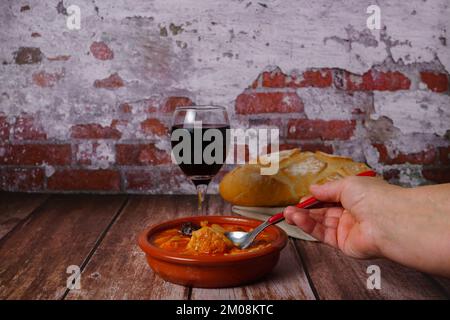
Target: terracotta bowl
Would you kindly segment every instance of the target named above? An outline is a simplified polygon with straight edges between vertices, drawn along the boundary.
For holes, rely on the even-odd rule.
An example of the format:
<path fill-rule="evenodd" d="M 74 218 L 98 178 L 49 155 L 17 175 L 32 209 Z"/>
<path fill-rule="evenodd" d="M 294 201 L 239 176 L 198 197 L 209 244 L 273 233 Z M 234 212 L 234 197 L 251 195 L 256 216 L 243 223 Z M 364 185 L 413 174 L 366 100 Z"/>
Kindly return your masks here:
<path fill-rule="evenodd" d="M 270 226 L 264 231 L 271 234 L 274 239 L 270 246 L 251 252 L 234 255 L 211 256 L 205 255 L 183 255 L 167 251 L 151 244 L 149 240 L 157 233 L 166 229 L 179 227 L 182 223 L 191 222 L 198 224 L 202 221 L 206 220 L 211 223 L 240 225 L 255 228 L 261 221 L 242 217 L 230 216 L 192 216 L 164 222 L 150 227 L 139 236 L 138 242 L 141 249 L 145 252 L 148 263 L 152 269 L 164 279 L 171 282 L 187 286 L 208 288 L 231 287 L 253 282 L 269 273 L 275 266 L 279 259 L 280 253 L 287 243 L 287 234 L 277 226 Z"/>

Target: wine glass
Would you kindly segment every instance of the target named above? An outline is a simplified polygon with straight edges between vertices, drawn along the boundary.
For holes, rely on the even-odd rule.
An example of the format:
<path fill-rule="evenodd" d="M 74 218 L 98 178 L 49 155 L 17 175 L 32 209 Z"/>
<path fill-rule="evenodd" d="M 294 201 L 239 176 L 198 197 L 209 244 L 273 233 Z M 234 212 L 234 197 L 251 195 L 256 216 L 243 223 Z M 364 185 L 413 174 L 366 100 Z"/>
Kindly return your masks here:
<path fill-rule="evenodd" d="M 228 151 L 229 139 L 229 131 L 230 127 L 228 115 L 224 107 L 208 105 L 209 106 L 195 106 L 177 107 L 173 114 L 171 134 L 172 156 L 172 160 L 176 162 L 184 173 L 193 183 L 196 187 L 198 196 L 198 213 L 202 214 L 207 189 L 209 184 L 212 179 L 219 171 L 225 162 Z"/>

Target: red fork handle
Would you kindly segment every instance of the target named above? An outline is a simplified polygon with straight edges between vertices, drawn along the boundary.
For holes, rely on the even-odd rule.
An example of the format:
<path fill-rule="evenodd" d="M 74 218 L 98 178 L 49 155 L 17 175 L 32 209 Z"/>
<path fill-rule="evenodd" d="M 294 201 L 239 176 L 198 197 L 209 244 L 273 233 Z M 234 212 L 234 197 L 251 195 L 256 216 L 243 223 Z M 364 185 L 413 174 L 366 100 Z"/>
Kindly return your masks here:
<path fill-rule="evenodd" d="M 320 203 L 320 201 L 313 197 L 311 197 L 297 204 L 296 205 L 297 208 L 307 208 L 313 205 Z M 274 215 L 266 221 L 270 224 L 275 224 L 283 220 L 284 220 L 284 216 L 283 212 L 281 212 Z M 355 176 L 367 176 L 372 177 L 376 176 L 376 172 L 372 170 L 368 170 L 360 173 Z"/>

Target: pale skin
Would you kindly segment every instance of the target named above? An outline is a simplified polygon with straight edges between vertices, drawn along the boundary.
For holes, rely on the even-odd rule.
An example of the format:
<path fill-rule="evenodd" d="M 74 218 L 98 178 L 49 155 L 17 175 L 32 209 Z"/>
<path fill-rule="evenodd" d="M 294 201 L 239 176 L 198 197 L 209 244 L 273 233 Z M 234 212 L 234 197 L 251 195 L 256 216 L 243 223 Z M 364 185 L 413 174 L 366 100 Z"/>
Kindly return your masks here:
<path fill-rule="evenodd" d="M 310 191 L 313 196 L 321 201 L 338 203 L 333 207 L 318 209 L 301 209 L 294 207 L 287 207 L 284 212 L 286 220 L 289 224 L 294 224 L 320 241 L 339 249 L 347 255 L 352 257 L 361 259 L 383 257 L 424 272 L 450 277 L 450 184 L 445 184 L 412 188 L 404 188 L 392 185 L 378 178 L 366 177 L 347 177 L 347 178 L 322 185 L 314 185 L 310 187 Z"/>

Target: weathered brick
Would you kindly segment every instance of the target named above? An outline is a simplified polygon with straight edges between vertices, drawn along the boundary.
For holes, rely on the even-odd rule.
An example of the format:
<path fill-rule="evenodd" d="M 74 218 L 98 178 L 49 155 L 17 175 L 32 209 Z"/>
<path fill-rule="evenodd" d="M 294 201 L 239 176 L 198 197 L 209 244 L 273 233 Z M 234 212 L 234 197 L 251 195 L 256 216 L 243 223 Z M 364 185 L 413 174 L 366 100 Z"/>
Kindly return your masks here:
<path fill-rule="evenodd" d="M 290 120 L 288 124 L 288 138 L 293 139 L 311 139 L 334 140 L 346 140 L 352 137 L 354 131 L 357 123 L 353 120 L 349 121 L 341 120 L 332 120 L 328 121 L 322 120 L 294 119 L 296 120 Z"/>
<path fill-rule="evenodd" d="M 280 118 L 272 117 L 268 116 L 268 117 L 253 119 L 249 119 L 249 123 L 250 127 L 263 127 L 267 128 L 276 127 L 280 127 L 284 125 L 284 120 Z"/>
<path fill-rule="evenodd" d="M 262 119 L 249 119 L 249 127 L 252 128 L 258 128 L 256 129 L 263 128 L 270 129 L 277 128 L 279 131 L 280 137 L 285 137 L 287 132 L 286 127 L 286 120 L 278 118 L 266 118 Z"/>
<path fill-rule="evenodd" d="M 8 121 L 6 116 L 0 116 L 0 143 L 5 141 L 9 140 L 10 128 L 11 127 Z"/>
<path fill-rule="evenodd" d="M 365 111 L 363 107 L 363 109 L 361 108 L 356 108 L 352 110 L 351 113 L 356 116 L 363 115 L 366 113 L 366 109 Z"/>
<path fill-rule="evenodd" d="M 237 114 L 249 114 L 272 113 L 284 113 L 303 112 L 303 103 L 296 93 L 288 92 L 289 93 L 274 92 L 272 93 L 244 93 L 239 95 L 236 100 L 235 108 Z"/>
<path fill-rule="evenodd" d="M 149 105 L 146 109 L 145 111 L 148 113 L 154 113 L 158 111 L 158 108 L 152 105 Z"/>
<path fill-rule="evenodd" d="M 331 69 L 313 69 L 305 71 L 299 74 L 293 74 L 288 76 L 282 72 L 278 69 L 271 72 L 263 72 L 260 77 L 261 81 L 263 87 L 274 88 L 278 88 L 289 87 L 293 88 L 310 87 L 317 87 L 322 88 L 331 86 L 333 80 L 332 73 Z M 256 79 L 252 87 L 257 88 L 259 79 Z"/>
<path fill-rule="evenodd" d="M 49 177 L 47 183 L 48 189 L 66 191 L 71 190 L 75 191 L 80 190 L 85 191 L 89 190 L 98 191 L 120 191 L 120 173 L 114 170 L 96 170 L 74 169 L 64 169 L 62 170 L 58 170 Z"/>
<path fill-rule="evenodd" d="M 100 168 L 105 169 L 111 164 L 115 162 L 115 154 L 113 146 L 107 142 L 103 141 L 83 141 L 74 145 L 75 159 L 76 163 L 82 165 L 93 165 Z"/>
<path fill-rule="evenodd" d="M 434 148 L 430 147 L 427 149 L 420 152 L 412 153 L 408 154 L 400 153 L 402 152 L 397 153 L 395 157 L 390 156 L 387 149 L 385 145 L 381 144 L 374 144 L 373 146 L 378 150 L 379 154 L 379 161 L 385 164 L 391 165 L 396 164 L 402 164 L 406 163 L 417 164 L 431 164 L 435 162 L 436 156 L 436 151 Z"/>
<path fill-rule="evenodd" d="M 112 74 L 108 77 L 103 79 L 97 80 L 94 81 L 94 87 L 96 88 L 100 88 L 112 90 L 122 87 L 126 86 L 125 85 L 123 80 L 118 73 L 113 73 L 115 74 Z"/>
<path fill-rule="evenodd" d="M 303 151 L 308 151 L 313 152 L 320 151 L 326 153 L 333 154 L 333 146 L 325 143 L 282 143 L 284 144 L 280 144 L 279 149 L 282 150 L 289 150 L 295 148 L 299 148 Z"/>
<path fill-rule="evenodd" d="M 449 80 L 448 75 L 444 73 L 440 73 L 424 71 L 420 73 L 421 81 L 425 83 L 427 85 L 428 89 L 433 91 L 436 92 L 445 92 L 449 90 Z"/>
<path fill-rule="evenodd" d="M 61 73 L 54 72 L 56 73 L 49 73 L 45 71 L 41 71 L 33 74 L 32 77 L 33 83 L 36 85 L 44 88 L 49 87 L 53 87 L 64 75 L 61 71 Z"/>
<path fill-rule="evenodd" d="M 94 123 L 89 123 L 87 124 L 81 124 L 75 125 L 71 127 L 71 137 L 77 139 L 120 139 L 122 135 L 121 132 L 112 126 L 102 126 L 98 124 Z"/>
<path fill-rule="evenodd" d="M 22 115 L 17 117 L 14 126 L 13 134 L 13 138 L 17 140 L 45 140 L 48 136 L 40 124 L 36 121 L 34 117 L 30 115 Z"/>
<path fill-rule="evenodd" d="M 155 118 L 150 118 L 141 122 L 141 129 L 143 133 L 147 134 L 160 136 L 164 136 L 168 134 L 168 129 L 166 125 L 165 125 L 159 120 Z"/>
<path fill-rule="evenodd" d="M 308 87 L 316 87 L 320 88 L 329 87 L 332 85 L 333 79 L 332 74 L 332 70 L 328 69 L 320 69 L 318 70 L 308 70 L 299 75 L 291 75 L 289 80 L 286 81 L 286 86 L 295 88 Z"/>
<path fill-rule="evenodd" d="M 155 146 L 155 144 L 150 143 L 148 144 L 116 144 L 116 163 L 120 165 L 154 165 L 167 164 L 171 162 L 170 154 L 166 151 L 160 149 Z"/>
<path fill-rule="evenodd" d="M 166 168 L 162 167 L 155 169 L 133 169 L 125 171 L 126 191 L 139 192 L 146 191 L 154 194 L 173 193 L 182 193 L 190 183 L 188 179 L 177 166 L 176 166 Z M 192 191 L 195 191 L 194 187 L 192 184 Z"/>
<path fill-rule="evenodd" d="M 437 150 L 439 150 L 440 159 L 440 163 L 444 165 L 450 166 L 450 146 L 446 146 L 448 147 L 441 147 Z"/>
<path fill-rule="evenodd" d="M 353 74 L 349 72 L 345 72 L 345 78 L 346 84 L 345 88 L 348 90 L 361 90 L 370 91 L 374 90 L 381 91 L 385 91 L 406 90 L 410 88 L 411 83 L 410 79 L 400 72 L 397 71 L 393 72 L 392 71 L 384 72 L 374 70 L 370 70 L 361 76 Z"/>
<path fill-rule="evenodd" d="M 433 168 L 423 169 L 422 172 L 423 177 L 428 180 L 439 183 L 450 183 L 450 167 L 446 167 L 448 168 Z"/>
<path fill-rule="evenodd" d="M 84 165 L 91 165 L 93 160 L 91 159 L 95 157 L 96 149 L 99 145 L 96 141 L 91 144 L 87 145 L 84 143 L 80 144 L 76 144 L 74 148 L 75 156 L 75 160 L 77 164 Z"/>
<path fill-rule="evenodd" d="M 0 171 L 0 190 L 11 191 L 38 191 L 44 189 L 44 182 L 45 176 L 43 168 L 2 168 Z"/>
<path fill-rule="evenodd" d="M 279 70 L 276 70 L 272 72 L 263 72 L 262 77 L 262 85 L 263 87 L 276 88 L 282 88 L 286 86 L 286 75 Z"/>
<path fill-rule="evenodd" d="M 102 42 L 93 42 L 90 47 L 90 50 L 93 55 L 96 59 L 103 60 L 110 60 L 114 58 L 114 54 L 112 50 L 110 49 L 106 43 Z"/>
<path fill-rule="evenodd" d="M 125 127 L 129 125 L 129 120 L 119 119 L 113 119 L 110 126 L 112 129 L 120 130 L 117 128 L 121 127 Z"/>
<path fill-rule="evenodd" d="M 167 98 L 161 110 L 163 112 L 169 113 L 173 112 L 176 108 L 177 107 L 194 105 L 193 101 L 190 98 L 186 97 L 176 97 L 175 96 Z"/>
<path fill-rule="evenodd" d="M 132 106 L 130 104 L 126 103 L 122 103 L 119 107 L 120 112 L 127 114 L 132 112 Z"/>
<path fill-rule="evenodd" d="M 21 47 L 14 53 L 15 59 L 15 63 L 19 65 L 40 63 L 42 61 L 43 55 L 40 49 L 41 48 L 31 47 Z"/>
<path fill-rule="evenodd" d="M 71 160 L 71 146 L 68 144 L 27 144 L 13 145 L 9 144 L 7 145 L 0 146 L 0 156 L 0 164 L 15 165 L 39 165 L 43 164 L 58 165 L 63 165 L 70 164 Z"/>
<path fill-rule="evenodd" d="M 153 97 L 147 98 L 139 102 L 139 104 L 142 103 L 142 110 L 147 113 L 154 114 L 152 113 L 157 113 L 160 108 L 163 113 L 166 106 L 167 108 L 167 112 L 173 112 L 169 109 L 175 109 L 176 106 L 193 105 L 195 104 L 189 99 L 187 100 L 183 97 L 178 97 L 181 99 L 177 101 L 176 96 L 172 98 L 176 98 L 171 101 L 170 97 L 161 102 L 162 98 L 158 96 Z M 175 104 L 175 106 L 171 106 L 171 104 Z"/>

